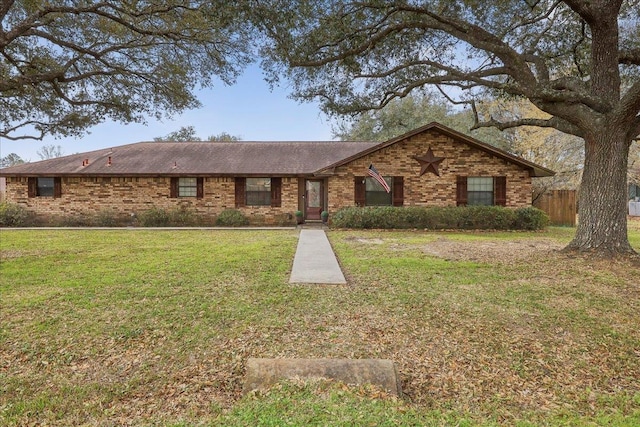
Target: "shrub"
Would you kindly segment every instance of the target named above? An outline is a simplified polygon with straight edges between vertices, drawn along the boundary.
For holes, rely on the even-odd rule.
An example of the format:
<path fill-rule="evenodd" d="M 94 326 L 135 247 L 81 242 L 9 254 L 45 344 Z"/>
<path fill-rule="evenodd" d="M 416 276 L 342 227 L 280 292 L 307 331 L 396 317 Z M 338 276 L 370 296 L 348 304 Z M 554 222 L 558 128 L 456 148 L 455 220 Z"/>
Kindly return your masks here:
<path fill-rule="evenodd" d="M 275 221 L 276 225 L 281 226 L 290 226 L 294 225 L 299 222 L 298 221 L 298 217 L 297 216 L 290 213 L 285 213 L 278 215 L 275 217 Z"/>
<path fill-rule="evenodd" d="M 515 210 L 515 228 L 523 230 L 539 230 L 545 228 L 549 223 L 549 218 L 545 212 L 534 207 L 526 207 L 524 208 L 519 208 Z"/>
<path fill-rule="evenodd" d="M 195 211 L 183 207 L 174 210 L 170 212 L 170 222 L 172 226 L 182 227 L 195 226 L 199 225 L 199 219 Z"/>
<path fill-rule="evenodd" d="M 60 226 L 65 227 L 88 227 L 93 225 L 92 219 L 89 215 L 81 213 L 77 213 L 75 214 L 69 214 L 62 216 L 58 217 L 58 221 L 55 222 Z"/>
<path fill-rule="evenodd" d="M 337 227 L 350 228 L 371 228 L 368 221 L 365 219 L 369 217 L 367 214 L 371 213 L 373 208 L 367 208 L 348 207 L 337 210 L 333 217 L 333 225 Z"/>
<path fill-rule="evenodd" d="M 140 225 L 144 227 L 165 227 L 171 225 L 171 216 L 166 210 L 159 208 L 154 207 L 141 213 L 138 218 Z"/>
<path fill-rule="evenodd" d="M 7 227 L 18 227 L 23 226 L 26 224 L 28 217 L 28 213 L 24 207 L 17 204 L 10 203 L 6 202 L 2 202 L 0 205 L 0 226 Z"/>
<path fill-rule="evenodd" d="M 200 224 L 200 219 L 195 211 L 183 207 L 175 209 L 169 211 L 161 208 L 155 208 L 155 207 L 139 214 L 138 221 L 141 226 L 148 227 L 181 227 L 196 226 Z"/>
<path fill-rule="evenodd" d="M 469 229 L 493 229 L 504 230 L 512 228 L 515 220 L 515 214 L 513 210 L 497 206 L 470 206 L 472 207 L 456 208 L 461 215 L 459 221 L 459 226 L 456 228 Z"/>
<path fill-rule="evenodd" d="M 221 226 L 234 227 L 245 226 L 249 224 L 248 218 L 241 212 L 237 210 L 233 209 L 225 210 L 219 214 L 216 220 L 216 225 Z"/>
<path fill-rule="evenodd" d="M 114 227 L 119 225 L 118 217 L 113 211 L 107 210 L 102 210 L 96 215 L 95 220 L 95 225 L 99 227 Z"/>
<path fill-rule="evenodd" d="M 547 223 L 544 218 L 536 208 L 524 208 L 517 210 L 496 206 L 473 206 L 469 207 L 363 207 L 349 207 L 338 210 L 333 216 L 333 225 L 337 227 L 350 228 L 395 228 L 399 229 L 408 228 L 433 229 L 495 229 L 499 230 L 516 229 L 524 229 L 531 230 L 544 228 Z"/>

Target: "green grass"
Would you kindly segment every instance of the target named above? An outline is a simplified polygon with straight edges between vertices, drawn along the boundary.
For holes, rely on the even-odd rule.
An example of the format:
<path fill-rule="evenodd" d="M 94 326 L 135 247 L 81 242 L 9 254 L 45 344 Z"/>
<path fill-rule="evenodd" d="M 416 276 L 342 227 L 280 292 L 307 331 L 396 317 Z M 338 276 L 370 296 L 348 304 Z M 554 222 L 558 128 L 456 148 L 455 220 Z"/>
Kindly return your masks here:
<path fill-rule="evenodd" d="M 555 250 L 570 241 L 573 229 L 551 228 L 545 233 L 443 233 L 376 231 L 329 231 L 330 239 L 350 284 L 346 286 L 290 286 L 288 278 L 297 241 L 296 231 L 177 231 L 143 230 L 90 231 L 0 230 L 0 425 L 312 425 L 572 425 L 639 425 L 640 421 L 640 266 L 631 260 L 601 261 L 565 255 Z M 248 357 L 295 357 L 384 358 L 396 361 L 406 396 L 398 400 L 370 387 L 350 387 L 333 382 L 285 383 L 265 392 L 241 397 L 244 363 Z M 640 229 L 635 222 L 630 225 L 630 242 L 640 251 Z"/>

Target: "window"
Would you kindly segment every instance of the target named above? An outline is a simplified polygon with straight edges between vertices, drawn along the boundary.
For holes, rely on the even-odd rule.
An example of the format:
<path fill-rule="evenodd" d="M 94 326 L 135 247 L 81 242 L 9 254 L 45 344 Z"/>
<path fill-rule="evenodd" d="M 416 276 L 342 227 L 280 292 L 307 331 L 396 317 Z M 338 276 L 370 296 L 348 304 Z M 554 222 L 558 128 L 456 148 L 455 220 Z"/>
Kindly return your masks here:
<path fill-rule="evenodd" d="M 204 178 L 188 177 L 172 177 L 170 184 L 170 198 L 187 198 L 194 197 L 201 200 L 204 196 Z"/>
<path fill-rule="evenodd" d="M 473 205 L 477 206 L 480 205 L 489 206 L 493 205 L 506 206 L 506 177 L 502 176 L 492 177 L 473 177 L 457 176 L 457 206 Z"/>
<path fill-rule="evenodd" d="M 246 178 L 246 189 L 245 194 L 247 206 L 271 206 L 271 178 Z"/>
<path fill-rule="evenodd" d="M 380 183 L 371 177 L 357 176 L 354 178 L 355 200 L 356 206 L 403 206 L 404 198 L 404 180 L 403 176 L 383 177 L 391 189 L 391 193 L 387 193 Z"/>
<path fill-rule="evenodd" d="M 381 184 L 372 177 L 366 177 L 365 188 L 365 206 L 392 206 L 392 192 L 387 193 Z M 384 177 L 385 182 L 389 185 L 390 188 L 393 188 L 393 177 Z"/>
<path fill-rule="evenodd" d="M 50 177 L 37 177 L 37 197 L 54 197 L 54 178 Z"/>
<path fill-rule="evenodd" d="M 61 197 L 61 178 L 57 177 L 30 177 L 28 180 L 28 197 L 48 197 L 57 198 Z"/>
<path fill-rule="evenodd" d="M 268 178 L 270 177 L 255 178 L 235 177 L 235 207 L 254 206 L 262 206 L 281 207 L 282 178 L 278 177 Z"/>
<path fill-rule="evenodd" d="M 178 183 L 178 197 L 197 197 L 197 178 L 179 178 Z"/>
<path fill-rule="evenodd" d="M 476 205 L 490 206 L 494 204 L 494 182 L 493 177 L 468 177 L 467 182 L 467 204 L 471 206 Z"/>

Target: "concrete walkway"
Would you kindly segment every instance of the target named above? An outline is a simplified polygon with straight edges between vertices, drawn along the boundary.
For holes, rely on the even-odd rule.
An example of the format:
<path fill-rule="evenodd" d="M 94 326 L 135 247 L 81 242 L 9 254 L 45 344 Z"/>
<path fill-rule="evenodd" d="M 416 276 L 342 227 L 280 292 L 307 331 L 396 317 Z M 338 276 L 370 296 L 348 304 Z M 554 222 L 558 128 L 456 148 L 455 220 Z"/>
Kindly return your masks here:
<path fill-rule="evenodd" d="M 294 260 L 289 283 L 337 284 L 345 284 L 347 283 L 324 231 L 315 229 L 301 229 L 298 244 Z"/>

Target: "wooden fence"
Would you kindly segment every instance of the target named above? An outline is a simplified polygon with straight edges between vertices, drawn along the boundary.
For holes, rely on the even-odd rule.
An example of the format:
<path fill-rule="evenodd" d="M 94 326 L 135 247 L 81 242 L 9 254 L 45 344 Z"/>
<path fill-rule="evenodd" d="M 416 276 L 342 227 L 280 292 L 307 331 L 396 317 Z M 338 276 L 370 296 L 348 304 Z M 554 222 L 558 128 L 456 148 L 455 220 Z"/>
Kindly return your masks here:
<path fill-rule="evenodd" d="M 570 226 L 576 226 L 577 198 L 575 190 L 552 190 L 545 193 L 534 202 L 535 207 L 546 212 L 550 219 L 551 225 Z"/>

